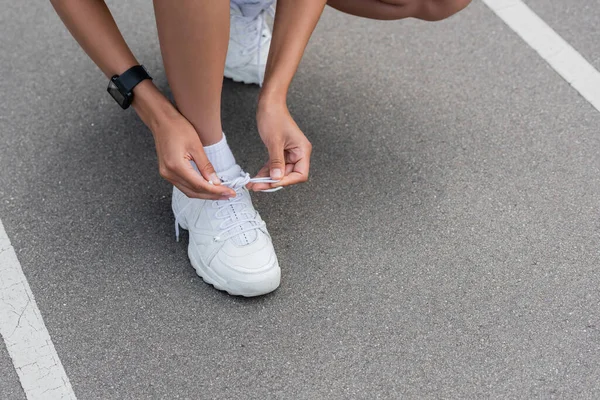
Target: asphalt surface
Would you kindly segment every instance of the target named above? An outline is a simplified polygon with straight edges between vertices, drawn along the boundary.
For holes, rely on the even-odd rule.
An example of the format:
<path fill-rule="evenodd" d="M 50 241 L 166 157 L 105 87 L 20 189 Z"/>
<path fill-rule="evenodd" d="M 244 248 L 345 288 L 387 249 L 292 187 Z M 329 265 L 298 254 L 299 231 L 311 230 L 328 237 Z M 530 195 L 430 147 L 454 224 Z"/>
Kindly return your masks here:
<path fill-rule="evenodd" d="M 4 342 L 0 342 L 0 398 L 4 400 L 21 399 L 25 397 L 24 393 L 20 386 L 18 377 L 12 363 L 5 346 Z"/>
<path fill-rule="evenodd" d="M 382 23 L 353 18 L 328 9 L 312 40 L 289 96 L 291 111 L 315 147 L 310 182 L 272 194 L 257 194 L 255 203 L 269 226 L 283 271 L 282 287 L 271 295 L 251 300 L 230 297 L 201 282 L 190 266 L 186 254 L 187 236 L 175 244 L 169 185 L 159 178 L 151 135 L 132 111 L 123 113 L 105 92 L 106 80 L 71 39 L 47 2 L 1 2 L 0 33 L 3 38 L 0 114 L 0 214 L 77 397 L 83 399 L 202 398 L 277 399 L 512 398 L 600 398 L 600 298 L 599 285 L 600 115 L 482 3 L 476 1 L 460 15 L 436 24 L 412 21 Z M 224 128 L 239 163 L 252 174 L 267 158 L 252 120 L 258 89 L 225 81 L 223 105 Z M 160 88 L 167 90 L 149 1 L 111 2 L 134 53 L 153 73 Z M 598 67 L 600 47 L 584 26 L 598 20 L 600 8 L 590 0 L 585 11 L 568 12 L 564 28 L 559 5 L 536 0 L 530 5 L 543 18 Z M 0 396 L 23 398 L 4 348 L 0 346 Z"/>
<path fill-rule="evenodd" d="M 561 3 L 555 2 L 549 2 L 542 0 L 527 0 L 526 3 L 561 36 L 574 47 L 598 70 L 600 70 L 600 41 L 596 39 L 600 36 L 600 25 L 597 23 L 598 19 L 598 4 L 590 0 L 573 0 Z"/>

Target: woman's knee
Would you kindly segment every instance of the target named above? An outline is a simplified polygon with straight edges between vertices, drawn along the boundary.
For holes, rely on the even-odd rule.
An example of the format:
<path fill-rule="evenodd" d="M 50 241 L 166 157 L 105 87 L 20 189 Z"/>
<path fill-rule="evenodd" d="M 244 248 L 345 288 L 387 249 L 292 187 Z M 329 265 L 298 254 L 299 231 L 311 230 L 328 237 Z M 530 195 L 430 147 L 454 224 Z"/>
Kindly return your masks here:
<path fill-rule="evenodd" d="M 467 7 L 470 4 L 471 0 L 413 0 L 421 4 L 417 8 L 417 15 L 414 17 L 429 21 L 437 21 L 445 19 L 453 15 Z"/>
<path fill-rule="evenodd" d="M 328 4 L 334 8 L 352 15 L 375 19 L 386 20 L 394 20 L 408 18 L 412 17 L 430 21 L 435 21 L 444 19 L 452 15 L 465 8 L 472 0 L 328 0 Z"/>

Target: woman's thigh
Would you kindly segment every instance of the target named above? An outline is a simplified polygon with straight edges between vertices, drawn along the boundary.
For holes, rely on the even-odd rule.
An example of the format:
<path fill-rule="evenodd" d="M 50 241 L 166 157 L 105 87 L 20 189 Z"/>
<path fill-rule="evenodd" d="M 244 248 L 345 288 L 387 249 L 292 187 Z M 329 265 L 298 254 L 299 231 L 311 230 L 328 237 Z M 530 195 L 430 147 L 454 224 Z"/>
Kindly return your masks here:
<path fill-rule="evenodd" d="M 394 20 L 412 17 L 425 20 L 434 21 L 444 19 L 463 9 L 469 4 L 471 0 L 328 0 L 328 5 L 340 11 L 353 15 L 372 19 L 385 20 Z"/>

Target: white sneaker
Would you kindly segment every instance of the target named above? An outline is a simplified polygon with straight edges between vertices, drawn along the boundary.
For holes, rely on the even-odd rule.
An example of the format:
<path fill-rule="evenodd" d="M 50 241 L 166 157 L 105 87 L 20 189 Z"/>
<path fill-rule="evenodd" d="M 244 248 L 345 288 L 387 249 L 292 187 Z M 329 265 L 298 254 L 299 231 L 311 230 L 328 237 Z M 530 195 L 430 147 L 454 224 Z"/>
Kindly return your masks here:
<path fill-rule="evenodd" d="M 241 8 L 231 0 L 230 5 L 230 36 L 224 74 L 227 78 L 248 84 L 262 85 L 272 36 L 271 31 L 266 19 L 269 16 L 275 16 L 271 1 L 264 1 L 253 8 L 246 6 Z"/>
<path fill-rule="evenodd" d="M 251 178 L 237 165 L 219 175 L 223 183 L 236 191 L 237 196 L 233 199 L 216 201 L 189 198 L 177 188 L 173 188 L 172 206 L 175 217 L 176 235 L 179 240 L 179 226 L 189 231 L 188 256 L 197 273 L 207 283 L 232 295 L 239 295 L 249 297 L 262 295 L 273 291 L 279 286 L 281 272 L 271 239 L 264 222 L 254 208 L 248 191 L 245 186 L 248 182 L 275 182 L 267 178 Z"/>

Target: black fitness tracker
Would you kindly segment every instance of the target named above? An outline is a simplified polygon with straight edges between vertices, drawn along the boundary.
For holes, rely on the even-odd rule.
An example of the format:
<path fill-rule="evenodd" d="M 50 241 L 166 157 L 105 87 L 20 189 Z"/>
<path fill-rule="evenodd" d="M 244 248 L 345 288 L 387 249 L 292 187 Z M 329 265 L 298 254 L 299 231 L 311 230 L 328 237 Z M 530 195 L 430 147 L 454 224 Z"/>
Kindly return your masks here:
<path fill-rule="evenodd" d="M 110 79 L 107 91 L 123 109 L 127 109 L 131 104 L 133 100 L 133 89 L 141 82 L 146 79 L 152 80 L 151 76 L 148 73 L 144 66 L 140 65 L 137 65 L 132 67 L 120 75 L 115 75 Z"/>

